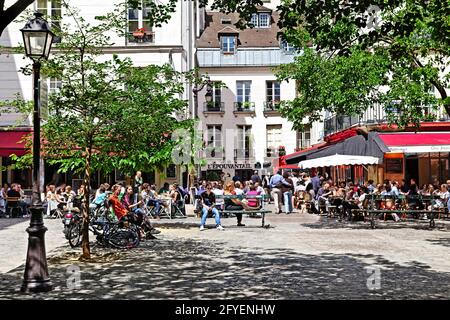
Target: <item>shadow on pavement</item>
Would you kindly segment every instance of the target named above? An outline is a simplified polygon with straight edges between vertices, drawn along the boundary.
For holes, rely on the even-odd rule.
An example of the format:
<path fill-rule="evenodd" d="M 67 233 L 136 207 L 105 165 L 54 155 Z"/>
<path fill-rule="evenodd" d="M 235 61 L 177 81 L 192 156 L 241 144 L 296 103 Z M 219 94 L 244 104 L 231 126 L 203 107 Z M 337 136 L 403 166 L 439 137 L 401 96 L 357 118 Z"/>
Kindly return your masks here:
<path fill-rule="evenodd" d="M 226 243 L 192 239 L 170 240 L 145 241 L 139 248 L 126 251 L 121 251 L 114 258 L 97 263 L 85 263 L 77 261 L 72 249 L 66 249 L 66 258 L 51 258 L 49 264 L 49 272 L 55 288 L 52 292 L 32 295 L 21 295 L 18 291 L 23 273 L 22 266 L 5 275 L 0 275 L 0 299 L 187 299 L 380 299 L 450 299 L 450 273 L 433 271 L 426 265 L 417 262 L 401 265 L 390 261 L 377 255 L 331 254 L 310 255 L 284 249 L 257 250 L 253 248 L 229 248 Z M 369 268 L 380 271 L 380 282 L 371 279 L 378 274 Z M 78 275 L 72 271 L 80 268 L 80 282 L 74 282 Z M 368 285 L 373 285 L 374 290 L 369 290 Z"/>
<path fill-rule="evenodd" d="M 0 230 L 5 229 L 11 226 L 25 222 L 30 221 L 30 218 L 0 218 Z"/>
<path fill-rule="evenodd" d="M 436 224 L 435 228 L 430 228 L 429 221 L 411 220 L 399 222 L 378 220 L 375 220 L 375 229 L 409 229 L 422 230 L 447 231 L 450 229 L 450 225 L 443 223 L 436 219 Z M 315 229 L 371 229 L 369 220 L 366 220 L 366 222 L 360 221 L 353 221 L 351 222 L 347 220 L 338 221 L 338 218 L 328 218 L 322 215 L 317 222 L 311 223 L 302 223 L 301 225 L 308 228 Z"/>

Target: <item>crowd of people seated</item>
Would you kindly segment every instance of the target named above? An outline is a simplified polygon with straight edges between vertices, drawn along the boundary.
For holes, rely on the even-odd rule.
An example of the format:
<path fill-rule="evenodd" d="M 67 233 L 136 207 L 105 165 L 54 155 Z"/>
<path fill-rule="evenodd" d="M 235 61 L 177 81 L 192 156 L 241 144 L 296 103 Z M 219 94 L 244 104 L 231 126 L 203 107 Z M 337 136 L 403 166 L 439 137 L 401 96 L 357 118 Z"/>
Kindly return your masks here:
<path fill-rule="evenodd" d="M 331 207 L 341 210 L 345 215 L 351 216 L 351 211 L 355 209 L 360 209 L 367 208 L 370 194 L 383 196 L 384 200 L 377 203 L 377 209 L 384 210 L 406 209 L 417 210 L 447 209 L 450 202 L 450 179 L 444 184 L 440 184 L 436 180 L 435 184 L 428 184 L 419 189 L 415 180 L 411 179 L 408 184 L 404 179 L 399 182 L 396 181 L 386 180 L 381 184 L 374 184 L 373 179 L 361 184 L 355 183 L 351 180 L 335 182 L 330 178 L 318 174 L 311 178 L 308 174 L 302 174 L 296 181 L 293 201 L 296 207 L 302 212 L 308 211 L 312 213 L 327 213 Z M 391 214 L 394 220 L 399 221 L 400 219 L 396 213 Z M 427 219 L 427 214 L 422 214 L 421 219 Z"/>

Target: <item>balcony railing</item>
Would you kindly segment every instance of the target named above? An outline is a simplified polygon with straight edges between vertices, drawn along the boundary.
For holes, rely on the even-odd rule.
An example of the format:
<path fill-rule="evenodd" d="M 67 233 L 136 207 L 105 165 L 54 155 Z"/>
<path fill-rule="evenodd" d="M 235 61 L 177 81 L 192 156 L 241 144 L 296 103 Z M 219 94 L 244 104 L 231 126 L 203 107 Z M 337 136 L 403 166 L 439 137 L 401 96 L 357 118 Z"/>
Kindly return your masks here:
<path fill-rule="evenodd" d="M 225 110 L 224 106 L 224 102 L 216 101 L 212 101 L 210 102 L 204 102 L 204 107 L 203 112 L 224 112 Z"/>
<path fill-rule="evenodd" d="M 235 160 L 240 159 L 253 159 L 254 157 L 254 155 L 253 150 L 249 149 L 234 149 L 234 158 Z"/>
<path fill-rule="evenodd" d="M 264 103 L 264 112 L 279 112 L 279 108 L 280 102 L 278 101 L 267 101 L 265 102 Z"/>
<path fill-rule="evenodd" d="M 387 117 L 385 109 L 386 108 L 379 104 L 365 110 L 363 114 L 361 115 L 348 116 L 344 115 L 334 115 L 330 117 L 325 119 L 324 124 L 324 135 L 326 136 L 331 134 L 348 128 L 355 125 L 366 125 L 383 123 L 387 123 Z M 424 115 L 428 114 L 433 116 L 435 120 L 433 121 L 449 121 L 450 117 L 443 108 L 438 110 L 434 110 L 429 107 L 423 107 L 423 111 Z"/>
<path fill-rule="evenodd" d="M 225 158 L 225 153 L 223 147 L 206 147 L 204 150 L 204 154 L 205 158 L 222 159 L 224 160 Z"/>
<path fill-rule="evenodd" d="M 255 113 L 255 103 L 246 101 L 247 102 L 234 102 L 234 112 Z"/>

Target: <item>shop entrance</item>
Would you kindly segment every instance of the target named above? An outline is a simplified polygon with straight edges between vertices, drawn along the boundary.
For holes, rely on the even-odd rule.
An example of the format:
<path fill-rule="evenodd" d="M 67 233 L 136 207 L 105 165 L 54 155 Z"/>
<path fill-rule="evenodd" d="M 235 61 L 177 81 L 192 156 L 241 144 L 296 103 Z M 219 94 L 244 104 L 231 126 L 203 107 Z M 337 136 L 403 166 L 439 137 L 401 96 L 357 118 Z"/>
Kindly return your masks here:
<path fill-rule="evenodd" d="M 417 185 L 420 185 L 419 176 L 419 161 L 417 157 L 418 156 L 406 156 L 405 167 L 405 178 L 408 185 L 410 183 L 410 179 L 415 179 Z"/>
<path fill-rule="evenodd" d="M 250 169 L 238 169 L 240 170 L 235 170 L 235 175 L 237 175 L 240 179 L 241 182 L 243 182 L 251 180 L 251 176 L 253 175 L 254 170 Z"/>

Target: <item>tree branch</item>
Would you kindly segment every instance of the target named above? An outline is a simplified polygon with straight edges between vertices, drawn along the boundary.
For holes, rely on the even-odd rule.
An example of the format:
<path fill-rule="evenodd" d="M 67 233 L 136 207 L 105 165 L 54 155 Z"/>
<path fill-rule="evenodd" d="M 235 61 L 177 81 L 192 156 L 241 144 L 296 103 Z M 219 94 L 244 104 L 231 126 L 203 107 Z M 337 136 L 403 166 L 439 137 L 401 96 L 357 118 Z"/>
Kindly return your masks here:
<path fill-rule="evenodd" d="M 0 36 L 1 36 L 5 28 L 30 5 L 35 1 L 33 0 L 18 0 L 11 6 L 6 10 L 4 10 L 0 11 Z M 0 3 L 2 9 L 4 9 L 4 0 L 1 0 Z"/>

